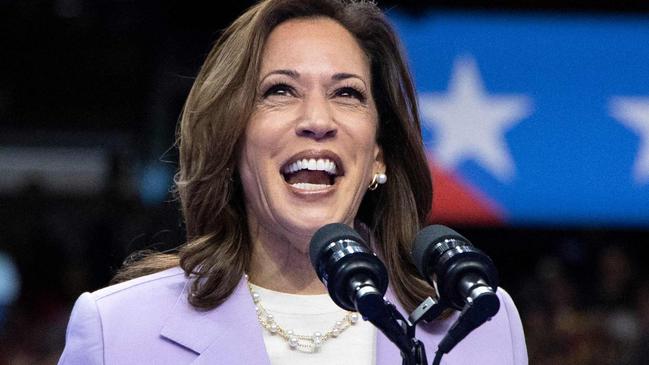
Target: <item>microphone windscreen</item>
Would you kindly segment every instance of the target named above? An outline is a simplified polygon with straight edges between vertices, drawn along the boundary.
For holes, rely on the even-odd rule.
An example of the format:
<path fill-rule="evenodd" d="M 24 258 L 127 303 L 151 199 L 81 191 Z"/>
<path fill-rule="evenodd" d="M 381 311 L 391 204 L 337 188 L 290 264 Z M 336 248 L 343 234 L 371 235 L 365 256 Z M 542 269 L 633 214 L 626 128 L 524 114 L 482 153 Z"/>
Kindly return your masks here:
<path fill-rule="evenodd" d="M 331 243 L 339 240 L 348 239 L 352 240 L 363 245 L 364 241 L 355 230 L 344 224 L 338 223 L 332 223 L 324 226 L 317 230 L 312 237 L 310 243 L 309 254 L 312 265 L 316 267 L 320 257 L 326 247 Z"/>
<path fill-rule="evenodd" d="M 450 228 L 443 225 L 430 225 L 423 229 L 417 234 L 411 254 L 413 262 L 420 273 L 423 277 L 427 277 L 428 274 L 425 269 L 427 266 L 430 267 L 426 262 L 429 260 L 428 249 L 433 247 L 438 243 L 448 238 L 451 238 L 465 242 L 469 242 L 467 239 L 457 232 Z"/>

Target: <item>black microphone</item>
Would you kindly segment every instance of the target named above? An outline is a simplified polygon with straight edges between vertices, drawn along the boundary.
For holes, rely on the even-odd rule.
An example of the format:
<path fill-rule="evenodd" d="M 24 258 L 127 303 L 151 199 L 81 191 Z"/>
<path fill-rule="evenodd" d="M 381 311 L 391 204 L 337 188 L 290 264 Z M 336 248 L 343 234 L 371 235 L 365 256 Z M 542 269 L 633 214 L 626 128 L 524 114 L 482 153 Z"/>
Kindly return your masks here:
<path fill-rule="evenodd" d="M 344 224 L 335 223 L 323 226 L 313 236 L 310 242 L 310 256 L 311 262 L 320 280 L 325 284 L 332 299 L 341 308 L 352 311 L 357 311 L 366 317 L 373 317 L 372 311 L 377 310 L 374 304 L 380 300 L 382 302 L 388 286 L 388 277 L 386 268 L 376 255 L 368 248 L 364 241 L 356 231 Z"/>
<path fill-rule="evenodd" d="M 351 311 L 356 311 L 385 334 L 387 338 L 397 345 L 404 356 L 412 356 L 412 342 L 407 336 L 404 317 L 397 311 L 395 306 L 384 299 L 388 284 L 387 269 L 380 259 L 370 250 L 357 232 L 344 224 L 333 223 L 324 226 L 315 233 L 310 242 L 310 256 L 311 262 L 319 278 L 326 286 L 330 296 L 335 303 L 342 308 Z"/>
<path fill-rule="evenodd" d="M 498 283 L 498 275 L 493 261 L 485 254 L 471 244 L 469 240 L 450 228 L 442 225 L 432 225 L 423 229 L 417 234 L 412 254 L 413 261 L 420 273 L 431 285 L 436 286 L 442 300 L 456 309 L 462 310 L 469 301 L 482 307 L 490 317 L 497 313 L 499 306 L 499 301 L 495 293 Z"/>
<path fill-rule="evenodd" d="M 488 256 L 476 248 L 464 237 L 450 228 L 440 225 L 433 225 L 425 228 L 418 233 L 415 240 L 412 256 L 415 265 L 422 276 L 432 285 L 437 288 L 440 296 L 440 302 L 462 311 L 460 315 L 439 344 L 433 364 L 436 365 L 440 363 L 442 355 L 448 352 L 471 332 L 495 315 L 500 307 L 500 302 L 495 292 L 498 286 L 498 275 L 494 264 Z"/>

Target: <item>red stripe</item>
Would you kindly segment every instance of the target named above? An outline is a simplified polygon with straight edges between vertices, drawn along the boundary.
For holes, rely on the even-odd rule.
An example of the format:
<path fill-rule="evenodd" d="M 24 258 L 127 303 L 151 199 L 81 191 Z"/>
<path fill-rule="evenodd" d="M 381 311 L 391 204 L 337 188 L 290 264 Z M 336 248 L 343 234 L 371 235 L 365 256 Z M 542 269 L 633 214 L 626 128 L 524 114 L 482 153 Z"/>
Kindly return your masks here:
<path fill-rule="evenodd" d="M 446 223 L 476 225 L 502 225 L 505 220 L 505 214 L 503 209 L 498 204 L 474 187 L 466 183 L 451 171 L 446 171 L 436 166 L 431 161 L 430 165 L 433 178 L 434 188 L 432 217 L 431 221 L 435 223 Z"/>

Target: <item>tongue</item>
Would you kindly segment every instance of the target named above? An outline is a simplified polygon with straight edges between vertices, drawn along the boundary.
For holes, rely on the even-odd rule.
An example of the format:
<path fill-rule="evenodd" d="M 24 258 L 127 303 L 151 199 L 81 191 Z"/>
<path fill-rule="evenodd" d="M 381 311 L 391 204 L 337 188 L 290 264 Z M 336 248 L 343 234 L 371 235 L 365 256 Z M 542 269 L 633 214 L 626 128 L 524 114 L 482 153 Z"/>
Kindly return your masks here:
<path fill-rule="evenodd" d="M 322 171 L 305 170 L 301 170 L 297 172 L 286 176 L 286 181 L 290 184 L 302 183 L 321 184 L 325 184 L 330 185 L 332 184 L 330 176 L 326 172 Z"/>

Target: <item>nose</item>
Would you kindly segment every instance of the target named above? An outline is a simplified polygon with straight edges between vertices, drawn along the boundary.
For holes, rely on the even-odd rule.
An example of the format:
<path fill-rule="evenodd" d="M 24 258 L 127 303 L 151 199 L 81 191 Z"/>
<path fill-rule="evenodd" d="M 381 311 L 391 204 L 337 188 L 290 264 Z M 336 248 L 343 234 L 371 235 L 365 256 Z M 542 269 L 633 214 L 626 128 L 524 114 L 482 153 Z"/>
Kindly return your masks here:
<path fill-rule="evenodd" d="M 296 126 L 296 134 L 299 136 L 320 140 L 333 137 L 337 134 L 337 126 L 333 119 L 330 107 L 325 96 L 315 95 L 311 95 L 305 99 L 303 106 L 302 114 L 299 121 Z"/>

